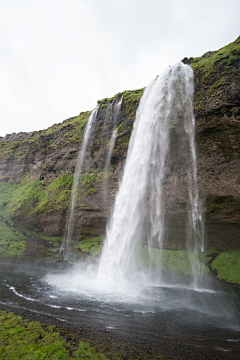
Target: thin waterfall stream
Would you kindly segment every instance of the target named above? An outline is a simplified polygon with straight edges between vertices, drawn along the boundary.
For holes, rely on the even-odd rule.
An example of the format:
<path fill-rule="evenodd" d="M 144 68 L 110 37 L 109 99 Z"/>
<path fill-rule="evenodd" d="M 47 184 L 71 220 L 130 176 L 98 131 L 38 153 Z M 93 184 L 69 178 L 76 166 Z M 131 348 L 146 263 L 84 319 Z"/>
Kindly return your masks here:
<path fill-rule="evenodd" d="M 118 130 L 116 128 L 112 133 L 111 140 L 110 138 L 110 143 L 109 147 L 105 164 L 104 169 L 104 178 L 105 176 L 104 183 L 103 198 L 103 202 L 106 207 L 107 193 L 107 178 L 110 164 L 111 158 L 115 143 L 118 134 Z"/>
<path fill-rule="evenodd" d="M 112 118 L 113 122 L 112 126 L 114 130 L 113 131 L 111 137 L 106 159 L 103 173 L 105 178 L 104 180 L 103 199 L 103 203 L 105 207 L 107 203 L 107 186 L 108 180 L 107 178 L 110 164 L 113 150 L 114 148 L 118 133 L 118 129 L 114 129 L 115 126 L 120 112 L 123 99 L 123 97 L 122 95 L 120 99 L 117 103 L 114 108 L 114 112 Z"/>
<path fill-rule="evenodd" d="M 68 252 L 75 224 L 74 220 L 74 216 L 75 208 L 77 197 L 77 192 L 79 181 L 83 168 L 87 146 L 91 131 L 92 125 L 98 113 L 99 104 L 91 113 L 87 123 L 83 138 L 82 145 L 79 151 L 77 162 L 74 174 L 71 196 L 68 213 L 68 216 L 66 224 L 66 228 L 64 238 L 64 259 L 67 260 L 68 258 Z"/>

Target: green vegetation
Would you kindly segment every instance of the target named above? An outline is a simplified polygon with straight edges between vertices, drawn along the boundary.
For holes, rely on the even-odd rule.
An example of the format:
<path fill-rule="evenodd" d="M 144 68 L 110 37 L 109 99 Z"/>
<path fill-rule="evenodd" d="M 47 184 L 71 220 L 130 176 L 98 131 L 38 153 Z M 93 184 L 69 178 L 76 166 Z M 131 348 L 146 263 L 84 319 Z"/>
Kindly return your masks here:
<path fill-rule="evenodd" d="M 52 126 L 45 130 L 37 131 L 27 134 L 25 138 L 13 142 L 9 141 L 0 142 L 0 159 L 10 160 L 15 159 L 26 159 L 30 160 L 35 157 L 35 153 L 44 154 L 51 152 L 63 146 L 71 143 L 80 144 L 83 136 L 84 128 L 91 112 L 87 111 L 77 116 L 69 118 L 61 123 L 52 125 Z M 144 89 L 140 89 L 140 90 L 126 91 L 116 94 L 113 98 L 107 98 L 97 101 L 101 104 L 101 108 L 106 110 L 108 103 L 113 101 L 115 99 L 119 100 L 122 95 L 123 97 L 123 109 L 126 120 L 124 123 L 134 119 L 136 108 L 142 95 Z M 121 123 L 119 127 L 119 134 L 122 135 L 127 130 L 132 127 L 132 124 L 123 124 Z M 99 125 L 96 130 L 95 137 L 98 137 L 97 132 L 100 138 L 101 130 Z"/>
<path fill-rule="evenodd" d="M 44 236 L 43 233 L 39 233 L 41 234 L 35 234 L 38 236 L 42 239 L 47 241 L 51 242 L 52 245 L 56 247 L 59 247 L 61 244 L 63 239 L 61 238 L 63 237 L 58 236 L 50 237 Z"/>
<path fill-rule="evenodd" d="M 230 250 L 221 253 L 212 261 L 211 266 L 213 270 L 217 272 L 217 278 L 231 283 L 240 284 L 240 250 Z"/>
<path fill-rule="evenodd" d="M 97 352 L 95 348 L 90 346 L 90 343 L 81 340 L 77 345 L 78 340 L 70 342 L 66 342 L 60 333 L 62 329 L 58 329 L 54 326 L 48 326 L 39 322 L 30 322 L 21 318 L 21 317 L 5 311 L 0 311 L 0 358 L 4 360 L 19 360 L 17 359 L 31 360 L 53 359 L 53 360 L 82 359 L 103 360 L 107 358 L 101 353 Z"/>
<path fill-rule="evenodd" d="M 78 202 L 84 206 L 87 202 L 87 196 L 91 196 L 90 195 L 95 193 L 98 191 L 97 184 L 102 181 L 103 177 L 103 173 L 99 171 L 99 169 L 95 170 L 90 171 L 92 172 L 86 172 L 82 173 L 79 180 L 79 184 L 78 189 L 79 187 L 78 198 Z"/>
<path fill-rule="evenodd" d="M 70 132 L 65 134 L 66 143 L 67 142 L 76 142 L 80 144 L 82 140 L 83 133 L 84 127 L 86 124 L 88 120 L 89 116 L 91 112 L 89 111 L 88 111 L 79 116 L 74 118 L 74 119 L 71 123 L 73 126 L 73 130 Z"/>
<path fill-rule="evenodd" d="M 35 215 L 38 213 L 42 213 L 44 214 L 50 211 L 62 209 L 67 209 L 70 200 L 72 183 L 73 179 L 73 175 L 62 174 L 62 176 L 55 178 L 47 187 L 42 180 L 28 178 L 30 176 L 26 176 L 20 185 L 16 186 L 15 187 L 14 195 L 7 206 L 8 216 L 13 217 L 19 214 L 24 214 L 27 218 Z"/>
<path fill-rule="evenodd" d="M 178 251 L 171 250 L 167 250 L 163 249 L 162 251 L 158 249 L 152 248 L 151 251 L 151 255 L 153 267 L 160 267 L 163 272 L 168 273 L 173 273 L 181 275 L 192 275 L 192 269 L 188 253 L 186 250 Z M 148 267 L 150 263 L 150 256 L 147 245 L 140 247 L 140 258 L 142 259 L 144 267 Z M 203 275 L 207 274 L 210 270 L 203 264 Z"/>
<path fill-rule="evenodd" d="M 214 258 L 215 256 L 216 258 L 216 254 L 220 254 L 222 252 L 214 248 L 210 248 L 212 249 L 205 250 L 204 252 L 200 252 L 199 255 L 199 259 L 204 262 L 207 263 L 207 262 L 211 262 Z"/>
<path fill-rule="evenodd" d="M 90 113 L 89 111 L 77 116 L 73 117 L 66 120 L 59 124 L 55 124 L 47 129 L 42 131 L 29 133 L 26 138 L 13 142 L 0 142 L 0 159 L 4 159 L 8 160 L 13 159 L 24 159 L 28 158 L 29 160 L 33 157 L 35 153 L 44 154 L 48 151 L 53 151 L 58 148 L 69 143 L 76 143 L 80 144 L 81 142 L 84 130 L 84 127 L 89 117 Z"/>
<path fill-rule="evenodd" d="M 229 211 L 234 210 L 234 213 L 240 213 L 240 200 L 234 198 L 230 196 L 220 196 L 216 197 L 212 196 L 210 196 L 206 198 L 207 213 L 216 215 L 221 214 L 225 210 Z"/>
<path fill-rule="evenodd" d="M 16 189 L 10 202 L 7 207 L 8 213 L 11 217 L 13 214 L 24 213 L 27 217 L 36 211 L 36 206 L 44 200 L 44 190 L 40 187 L 41 181 L 37 179 L 31 181 L 27 175 L 22 182 L 20 186 L 16 187 Z"/>
<path fill-rule="evenodd" d="M 9 216 L 9 215 L 13 216 L 22 215 L 22 211 L 24 211 L 26 217 L 35 216 L 41 206 L 45 210 L 53 205 L 58 206 L 64 199 L 60 194 L 65 191 L 61 188 L 64 182 L 62 177 L 55 179 L 56 181 L 49 185 L 50 190 L 53 183 L 55 192 L 58 189 L 59 196 L 56 195 L 55 203 L 53 202 L 54 196 L 52 195 L 50 205 L 46 200 L 46 196 L 51 194 L 48 188 L 42 188 L 41 181 L 37 180 L 30 181 L 29 177 L 24 179 L 23 184 L 17 185 L 13 184 L 10 182 L 0 182 L 0 257 L 14 257 L 25 256 L 28 251 L 26 238 L 27 239 L 32 241 L 32 232 L 25 229 L 19 228 L 13 223 Z M 49 249 L 59 247 L 62 241 L 62 237 L 46 237 L 42 234 L 34 234 L 35 242 L 36 242 L 34 247 L 37 255 L 41 255 L 50 261 L 52 257 L 56 258 L 55 254 L 50 253 L 55 249 Z M 47 243 L 51 245 L 50 248 L 46 247 Z M 43 207 L 44 202 L 45 204 L 45 209 Z"/>
<path fill-rule="evenodd" d="M 68 207 L 70 198 L 71 196 L 71 191 L 73 179 L 73 174 L 71 175 L 63 174 L 63 175 L 59 177 L 54 179 L 46 189 L 45 192 L 45 201 L 42 205 L 43 210 L 45 209 L 49 211 L 53 209 L 57 210 L 60 209 L 65 209 Z M 41 210 L 40 206 L 39 205 L 39 210 Z"/>
<path fill-rule="evenodd" d="M 112 115 L 111 113 L 108 114 L 106 110 L 109 104 L 113 104 L 113 108 L 117 102 L 123 97 L 120 114 L 119 116 L 123 119 L 117 126 L 118 130 L 118 137 L 117 137 L 113 153 L 113 156 L 118 156 L 125 152 L 128 146 L 129 139 L 136 114 L 136 110 L 138 106 L 144 90 L 144 89 L 135 90 L 131 91 L 127 90 L 117 94 L 111 98 L 106 98 L 97 101 L 101 105 L 99 110 L 100 118 L 104 118 L 105 123 L 108 123 Z M 103 148 L 107 151 L 110 143 L 111 134 L 112 128 L 109 128 L 104 125 L 103 121 L 100 121 L 97 125 L 95 130 L 94 139 L 94 149 Z M 102 143 L 103 135 L 106 140 Z"/>
<path fill-rule="evenodd" d="M 7 215 L 6 208 L 6 204 L 12 199 L 16 186 L 5 182 L 0 182 L 0 257 L 16 256 L 23 255 L 25 251 L 26 247 L 25 237 L 21 231 L 17 229 Z"/>
<path fill-rule="evenodd" d="M 76 247 L 80 249 L 84 252 L 86 252 L 90 254 L 91 255 L 95 256 L 101 253 L 103 244 L 104 236 L 104 235 L 101 236 L 88 238 L 86 237 L 78 243 Z"/>
<path fill-rule="evenodd" d="M 106 104 L 115 100 L 119 101 L 122 96 L 125 100 L 129 98 L 130 98 L 134 101 L 135 101 L 139 102 L 144 90 L 144 88 L 136 90 L 126 90 L 122 92 L 120 92 L 116 94 L 112 97 L 110 98 L 106 98 L 99 100 L 98 99 L 98 104 L 102 105 L 100 106 L 102 107 Z"/>
<path fill-rule="evenodd" d="M 224 85 L 230 85 L 233 81 L 240 80 L 239 64 L 240 62 L 240 36 L 235 41 L 216 51 L 209 51 L 202 56 L 197 58 L 183 59 L 184 62 L 190 63 L 194 70 L 195 85 L 194 109 L 199 115 L 202 114 L 203 108 L 210 97 L 214 98 L 217 94 L 219 88 Z"/>

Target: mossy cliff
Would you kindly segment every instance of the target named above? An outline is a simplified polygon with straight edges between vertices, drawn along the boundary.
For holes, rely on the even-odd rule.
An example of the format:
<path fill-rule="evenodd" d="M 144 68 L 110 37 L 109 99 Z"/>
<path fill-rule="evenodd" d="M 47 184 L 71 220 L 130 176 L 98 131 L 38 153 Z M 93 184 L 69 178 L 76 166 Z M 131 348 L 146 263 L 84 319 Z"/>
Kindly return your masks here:
<path fill-rule="evenodd" d="M 5 239 L 11 237 L 15 249 L 15 241 L 19 241 L 19 249 L 8 253 L 14 255 L 21 255 L 28 247 L 28 239 L 37 244 L 36 236 L 44 242 L 50 243 L 50 239 L 54 237 L 48 252 L 54 244 L 58 247 L 64 233 L 74 171 L 85 127 L 90 114 L 90 110 L 38 132 L 13 134 L 0 138 L 0 187 L 4 197 L 1 206 L 1 226 L 6 229 L 5 234 L 12 229 L 12 235 L 1 235 L 0 251 L 7 257 Z M 193 66 L 195 83 L 194 108 L 196 123 L 196 136 L 198 159 L 198 178 L 200 194 L 205 201 L 207 249 L 213 248 L 217 251 L 239 250 L 240 201 L 240 36 L 234 42 L 217 51 L 210 51 L 198 58 L 186 58 L 181 61 Z M 78 252 L 91 253 L 97 244 L 101 245 L 107 219 L 111 210 L 122 174 L 130 137 L 138 105 L 144 89 L 118 93 L 112 98 L 108 98 L 98 101 L 98 112 L 93 126 L 79 187 L 75 218 L 76 230 L 74 234 L 73 245 Z M 119 130 L 112 155 L 109 172 L 105 175 L 104 167 L 113 129 Z M 178 239 L 185 237 L 179 232 L 173 233 L 173 226 L 169 226 L 170 238 L 167 248 L 177 250 Z M 181 214 L 176 210 L 171 220 L 181 223 Z M 122 97 L 121 109 L 116 117 L 117 105 Z M 90 238 L 94 238 L 93 244 L 89 245 Z M 102 198 L 105 190 L 106 201 Z"/>

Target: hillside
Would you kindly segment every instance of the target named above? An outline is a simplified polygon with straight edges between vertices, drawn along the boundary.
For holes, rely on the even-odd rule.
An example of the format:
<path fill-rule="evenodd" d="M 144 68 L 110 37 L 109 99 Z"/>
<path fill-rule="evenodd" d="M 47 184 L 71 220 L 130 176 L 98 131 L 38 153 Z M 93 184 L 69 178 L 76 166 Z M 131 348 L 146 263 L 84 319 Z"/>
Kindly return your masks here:
<path fill-rule="evenodd" d="M 89 111 L 38 132 L 12 134 L 0 139 L 0 190 L 1 194 L 0 215 L 1 225 L 0 256 L 35 256 L 41 258 L 60 258 L 54 246 L 59 246 L 64 233 L 74 171 L 86 123 L 90 115 Z M 183 62 L 193 67 L 195 88 L 194 97 L 194 110 L 196 121 L 196 136 L 198 160 L 198 177 L 200 193 L 205 202 L 207 250 L 214 248 L 217 252 L 239 249 L 240 202 L 240 36 L 234 42 L 216 51 L 209 51 L 199 58 L 183 58 Z M 100 100 L 97 116 L 90 139 L 84 166 L 84 170 L 81 176 L 75 216 L 76 229 L 73 246 L 79 256 L 93 252 L 101 243 L 105 232 L 105 228 L 122 174 L 130 137 L 138 105 L 144 89 L 120 92 L 111 98 Z M 113 129 L 117 129 L 118 133 L 108 174 L 104 174 L 104 167 Z M 115 124 L 114 112 L 121 97 L 123 98 L 120 112 Z M 176 248 L 176 242 L 173 235 L 171 246 Z M 103 201 L 105 188 L 107 202 Z M 180 218 L 177 209 L 173 215 Z"/>

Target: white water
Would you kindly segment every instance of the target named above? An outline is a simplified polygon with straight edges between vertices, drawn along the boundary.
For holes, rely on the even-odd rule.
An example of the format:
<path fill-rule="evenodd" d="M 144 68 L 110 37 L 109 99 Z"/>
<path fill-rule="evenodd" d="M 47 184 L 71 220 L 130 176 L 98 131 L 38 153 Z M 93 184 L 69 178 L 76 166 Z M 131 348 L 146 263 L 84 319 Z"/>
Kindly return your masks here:
<path fill-rule="evenodd" d="M 64 245 L 64 259 L 66 260 L 68 257 L 68 251 L 70 244 L 74 228 L 74 217 L 75 207 L 77 196 L 77 190 L 79 181 L 82 171 L 84 163 L 86 150 L 87 148 L 89 138 L 91 131 L 92 125 L 98 113 L 99 104 L 92 112 L 88 120 L 86 128 L 84 134 L 83 138 L 82 145 L 79 151 L 77 162 L 74 175 L 72 188 L 71 193 L 71 197 L 69 206 L 68 215 L 66 226 L 65 234 L 64 238 L 66 243 Z"/>
<path fill-rule="evenodd" d="M 105 115 L 102 129 L 101 134 L 101 138 L 104 138 L 109 121 L 112 121 L 113 117 L 113 106 L 114 102 L 110 103 L 109 103 L 107 107 Z"/>
<path fill-rule="evenodd" d="M 114 129 L 112 133 L 106 159 L 103 173 L 104 173 L 103 197 L 103 206 L 107 206 L 107 192 L 108 174 L 111 158 L 115 143 L 118 133 L 118 129 Z M 106 114 L 106 119 L 109 112 L 109 107 L 111 110 L 112 118 L 111 116 L 113 130 L 115 126 L 120 112 L 123 98 L 123 95 L 113 108 L 113 103 L 111 103 L 108 107 Z"/>
<path fill-rule="evenodd" d="M 104 169 L 104 183 L 103 196 L 103 200 L 104 206 L 106 206 L 107 200 L 107 179 L 110 163 L 112 155 L 112 153 L 114 148 L 118 133 L 118 131 L 116 128 L 112 133 L 112 134 L 109 147 L 105 164 Z"/>
<path fill-rule="evenodd" d="M 187 239 L 187 247 L 190 261 L 192 266 L 194 281 L 194 286 L 197 287 L 198 285 L 198 281 L 201 276 L 203 272 L 203 264 L 199 261 L 198 256 L 199 251 L 204 252 L 204 223 L 202 215 L 202 204 L 199 198 L 199 194 L 197 180 L 197 159 L 195 141 L 195 120 L 193 112 L 193 94 L 194 90 L 193 81 L 193 74 L 189 74 L 189 71 L 185 73 L 185 102 L 187 103 L 187 107 L 190 109 L 190 113 L 188 117 L 184 119 L 184 127 L 187 134 L 188 134 L 190 147 L 191 159 L 192 160 L 191 165 L 188 170 L 188 176 L 189 184 L 188 188 L 190 208 L 189 209 L 189 215 Z"/>
<path fill-rule="evenodd" d="M 113 126 L 115 126 L 119 115 L 119 113 L 121 110 L 122 103 L 123 99 L 123 94 L 120 99 L 115 106 L 115 113 L 113 119 L 114 117 L 114 122 Z"/>
<path fill-rule="evenodd" d="M 170 136 L 183 128 L 186 135 L 180 138 L 184 147 L 186 142 L 191 155 L 190 164 L 187 169 L 188 177 L 188 190 L 189 198 L 188 202 L 189 216 L 187 230 L 186 243 L 189 251 L 195 282 L 201 266 L 197 258 L 198 249 L 203 249 L 202 219 L 197 186 L 197 177 L 196 154 L 194 138 L 195 127 L 192 107 L 193 85 L 193 70 L 180 62 L 171 68 L 167 68 L 161 75 L 146 88 L 140 103 L 130 142 L 122 181 L 116 199 L 113 212 L 108 225 L 106 237 L 98 272 L 98 279 L 110 279 L 117 280 L 125 278 L 146 281 L 146 272 L 156 271 L 158 280 L 161 274 L 161 251 L 165 234 L 165 227 L 166 205 L 163 198 L 163 180 L 166 175 L 166 163 L 171 153 L 170 144 Z M 144 264 L 141 242 L 147 243 L 150 261 Z M 157 245 L 160 250 L 156 253 L 152 248 Z M 183 112 L 184 116 L 178 117 L 179 111 Z M 189 163 L 188 156 L 183 162 Z M 147 227 L 145 223 L 147 218 Z"/>

